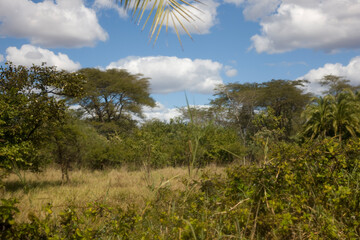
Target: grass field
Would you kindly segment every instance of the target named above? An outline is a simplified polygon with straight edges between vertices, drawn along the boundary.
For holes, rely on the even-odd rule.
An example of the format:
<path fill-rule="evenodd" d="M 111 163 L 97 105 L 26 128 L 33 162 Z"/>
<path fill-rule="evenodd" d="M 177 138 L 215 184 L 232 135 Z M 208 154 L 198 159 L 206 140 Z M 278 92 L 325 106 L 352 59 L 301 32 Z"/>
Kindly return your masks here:
<path fill-rule="evenodd" d="M 300 159 L 278 162 L 274 165 L 258 166 L 240 166 L 232 165 L 227 168 L 212 166 L 192 172 L 190 177 L 187 168 L 167 168 L 150 171 L 129 171 L 125 169 L 116 169 L 94 172 L 82 170 L 72 171 L 70 175 L 71 182 L 65 184 L 61 183 L 61 172 L 52 167 L 41 173 L 27 173 L 25 186 L 14 174 L 5 179 L 1 195 L 2 200 L 0 226 L 4 231 L 0 235 L 0 239 L 170 239 L 251 239 L 359 239 L 359 172 L 358 161 L 350 162 L 356 166 L 352 171 L 342 169 L 330 171 L 331 167 L 315 167 L 318 162 Z M 337 164 L 331 159 L 323 158 L 325 163 Z M 16 205 L 10 198 L 15 198 L 19 201 Z M 337 176 L 337 181 L 332 181 L 333 176 Z M 323 177 L 317 179 L 313 176 Z M 308 164 L 299 165 L 304 162 Z"/>
<path fill-rule="evenodd" d="M 82 207 L 91 202 L 102 202 L 112 206 L 117 206 L 125 208 L 129 205 L 134 205 L 139 209 L 144 208 L 147 200 L 151 200 L 153 198 L 157 188 L 165 184 L 169 186 L 171 190 L 182 190 L 184 187 L 183 180 L 189 178 L 188 168 L 167 168 L 151 171 L 149 175 L 142 171 L 128 171 L 125 169 L 118 169 L 99 171 L 95 171 L 77 170 L 70 173 L 71 182 L 63 184 L 61 180 L 61 171 L 55 168 L 51 168 L 39 173 L 26 173 L 26 185 L 24 186 L 15 175 L 11 175 L 4 180 L 5 186 L 1 192 L 1 198 L 17 198 L 19 201 L 18 207 L 20 212 L 17 216 L 17 221 L 26 221 L 27 217 L 29 213 L 41 214 L 44 207 L 50 203 L 53 207 L 54 212 L 59 211 L 70 204 L 75 206 Z M 209 166 L 194 173 L 193 178 L 200 176 L 202 172 L 207 171 L 220 174 L 224 172 L 224 167 Z"/>

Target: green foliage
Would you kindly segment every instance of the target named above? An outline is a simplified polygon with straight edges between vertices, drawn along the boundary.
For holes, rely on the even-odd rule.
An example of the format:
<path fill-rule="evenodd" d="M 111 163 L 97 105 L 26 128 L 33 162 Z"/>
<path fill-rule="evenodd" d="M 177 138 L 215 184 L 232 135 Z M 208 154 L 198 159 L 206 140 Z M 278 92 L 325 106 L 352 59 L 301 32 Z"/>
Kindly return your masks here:
<path fill-rule="evenodd" d="M 336 96 L 343 91 L 347 89 L 349 89 L 353 91 L 355 91 L 359 89 L 359 86 L 353 86 L 350 84 L 350 80 L 344 78 L 339 76 L 331 75 L 325 75 L 321 80 L 320 82 L 321 86 L 324 86 L 328 88 L 327 90 L 322 93 L 326 95 L 331 95 Z"/>
<path fill-rule="evenodd" d="M 63 124 L 53 128 L 44 130 L 44 135 L 46 135 L 46 143 L 41 146 L 40 152 L 43 159 L 47 159 L 51 162 L 57 163 L 61 168 L 63 175 L 63 181 L 69 181 L 68 171 L 75 167 L 79 168 L 100 169 L 116 165 L 117 160 L 116 156 L 111 156 L 109 140 L 106 137 L 99 134 L 93 126 L 85 121 L 80 120 L 75 118 L 70 111 L 68 112 Z"/>
<path fill-rule="evenodd" d="M 80 100 L 90 104 L 88 114 L 93 113 L 97 121 L 81 120 L 67 113 L 64 99 L 48 101 L 54 104 L 62 104 L 63 108 L 55 108 L 55 115 L 44 112 L 46 122 L 34 130 L 29 138 L 23 137 L 31 120 L 21 118 L 27 114 L 25 107 L 11 109 L 12 99 L 5 94 L 0 97 L 1 113 L 0 144 L 3 169 L 33 167 L 43 158 L 80 167 L 95 169 L 125 165 L 134 169 L 144 168 L 148 175 L 151 169 L 169 166 L 181 166 L 200 167 L 210 163 L 231 164 L 226 175 L 214 175 L 205 172 L 200 179 L 194 179 L 192 174 L 181 180 L 184 186 L 183 190 L 170 190 L 170 180 L 148 187 L 153 193 L 143 208 L 138 209 L 129 204 L 127 210 L 98 201 L 85 206 L 68 205 L 57 215 L 53 213 L 51 205 L 46 206 L 42 214 L 30 214 L 28 221 L 14 222 L 17 211 L 15 200 L 3 200 L 0 209 L 1 238 L 9 239 L 221 239 L 360 239 L 360 161 L 359 94 L 342 88 L 348 83 L 337 78 L 326 83 L 332 94 L 318 99 L 308 105 L 303 115 L 306 120 L 301 144 L 289 141 L 297 129 L 300 113 L 310 97 L 299 88 L 303 82 L 278 80 L 259 84 L 230 84 L 219 89 L 210 109 L 196 109 L 189 106 L 183 117 L 191 121 L 176 119 L 168 123 L 155 120 L 145 122 L 137 127 L 131 119 L 127 119 L 121 114 L 140 113 L 140 105 L 151 104 L 144 86 L 142 94 L 149 102 L 145 103 L 128 96 L 129 105 L 121 102 L 117 90 L 126 85 L 121 81 L 112 86 L 119 74 L 131 78 L 130 87 L 134 78 L 121 71 L 107 72 L 91 69 L 85 71 L 96 80 L 86 88 L 90 94 Z M 25 95 L 19 90 L 11 90 L 16 103 L 29 103 Z M 241 165 L 236 164 L 246 153 L 261 161 Z M 41 148 L 34 148 L 34 143 L 42 143 Z M 122 110 L 116 108 L 116 104 L 124 104 Z M 38 94 L 42 91 L 31 91 L 27 94 Z M 13 130 L 6 125 L 13 122 Z"/>
<path fill-rule="evenodd" d="M 311 95 L 310 93 L 305 93 L 303 89 L 300 88 L 304 86 L 305 81 L 301 80 L 292 81 L 280 80 L 272 80 L 272 81 L 263 83 L 261 88 L 262 94 L 260 94 L 259 105 L 263 107 L 271 107 L 274 111 L 274 115 L 278 117 L 282 116 L 280 124 L 280 127 L 285 129 L 284 130 L 287 137 L 294 133 L 293 129 L 296 128 L 296 124 L 300 123 L 296 121 L 298 121 L 301 113 L 310 99 Z"/>
<path fill-rule="evenodd" d="M 29 222 L 17 223 L 14 220 L 14 216 L 18 210 L 15 206 L 16 201 L 12 200 L 2 200 L 2 204 L 0 207 L 1 215 L 1 238 L 10 240 L 21 239 L 102 239 L 106 237 L 108 239 L 130 239 L 130 234 L 133 233 L 134 226 L 137 221 L 137 216 L 131 208 L 125 211 L 120 208 L 112 208 L 104 204 L 98 203 L 91 203 L 84 207 L 79 208 L 71 205 L 65 208 L 59 215 L 55 215 L 50 204 L 44 210 L 45 218 L 40 218 L 31 213 L 28 217 Z"/>
<path fill-rule="evenodd" d="M 42 145 L 40 152 L 42 159 L 59 164 L 64 174 L 64 181 L 68 181 L 68 170 L 74 167 L 94 169 L 101 169 L 122 166 L 126 166 L 132 169 L 138 169 L 142 168 L 149 169 L 154 168 L 154 169 L 171 166 L 187 166 L 192 157 L 193 150 L 190 146 L 194 131 L 194 126 L 180 120 L 173 120 L 169 123 L 154 120 L 145 122 L 140 126 L 132 129 L 131 133 L 121 133 L 110 134 L 106 137 L 98 133 L 90 122 L 79 120 L 68 114 L 67 120 L 56 128 L 52 128 L 47 131 L 46 144 Z M 195 167 L 199 167 L 204 166 L 210 163 L 227 164 L 232 162 L 239 157 L 243 156 L 245 150 L 241 141 L 237 135 L 235 130 L 214 125 L 213 123 L 206 126 L 197 126 L 197 130 L 201 135 L 198 144 Z"/>
<path fill-rule="evenodd" d="M 10 230 L 15 223 L 14 216 L 15 214 L 19 212 L 19 210 L 14 206 L 17 202 L 17 200 L 13 199 L 7 199 L 9 200 L 3 199 L 1 199 L 0 214 L 0 225 L 1 239 L 5 239 L 6 234 L 5 233 Z"/>
<path fill-rule="evenodd" d="M 300 146 L 292 144 L 281 144 L 271 155 L 271 159 L 268 164 L 260 168 L 249 167 L 245 170 L 240 169 L 241 173 L 236 173 L 240 170 L 234 171 L 232 178 L 243 186 L 241 191 L 248 192 L 249 187 L 253 194 L 251 198 L 259 207 L 252 210 L 257 222 L 257 235 L 268 238 L 302 238 L 338 239 L 359 236 L 358 230 L 359 224 L 358 220 L 360 216 L 356 210 L 360 194 L 357 182 L 360 176 L 358 159 L 359 142 L 352 142 L 343 147 L 333 139 L 326 139 L 320 142 L 310 142 Z M 230 195 L 234 195 L 239 192 L 234 190 L 235 184 Z"/>
<path fill-rule="evenodd" d="M 40 164 L 35 146 L 40 144 L 43 138 L 40 129 L 45 127 L 50 128 L 61 123 L 64 118 L 67 106 L 65 97 L 72 97 L 81 95 L 82 91 L 83 77 L 78 74 L 61 71 L 56 71 L 55 67 L 37 66 L 33 66 L 29 68 L 22 66 L 15 66 L 10 63 L 6 63 L 5 66 L 0 66 L 0 168 L 6 171 L 15 172 L 19 175 L 20 169 L 26 169 L 37 170 Z"/>
<path fill-rule="evenodd" d="M 82 133 L 80 139 L 81 153 L 81 157 L 79 158 L 78 167 L 83 167 L 91 169 L 104 169 L 107 167 L 114 167 L 119 165 L 118 158 L 119 160 L 119 156 L 112 156 L 111 150 L 116 146 L 112 146 L 110 141 L 105 137 L 101 135 L 90 125 L 82 125 L 80 128 Z"/>
<path fill-rule="evenodd" d="M 246 150 L 241 140 L 238 136 L 235 129 L 227 128 L 221 126 L 217 126 L 213 124 L 211 124 L 206 127 L 204 131 L 204 135 L 200 141 L 200 155 L 198 159 L 200 165 L 203 165 L 207 163 L 225 164 L 229 164 L 236 160 L 244 156 Z"/>
<path fill-rule="evenodd" d="M 88 69 L 90 68 L 81 70 L 78 72 L 86 76 L 85 95 L 76 100 L 85 111 L 87 116 L 91 116 L 95 120 L 101 122 L 119 121 L 125 119 L 131 119 L 131 114 L 135 114 L 141 117 L 142 107 L 144 106 L 155 107 L 155 102 L 149 95 L 149 83 L 148 78 L 143 78 L 141 74 L 133 75 L 124 70 L 110 69 L 111 70 L 102 71 L 98 69 Z"/>
<path fill-rule="evenodd" d="M 284 139 L 285 134 L 284 127 L 281 127 L 281 122 L 283 118 L 282 116 L 275 116 L 274 110 L 269 106 L 266 111 L 262 111 L 255 116 L 252 123 L 256 132 L 253 137 L 253 145 L 248 147 L 248 151 L 252 152 L 252 154 L 257 154 L 259 155 L 254 158 L 258 160 L 265 163 L 268 159 L 268 154 L 271 149 Z M 256 147 L 262 149 L 261 154 L 260 151 L 256 151 Z"/>
<path fill-rule="evenodd" d="M 202 239 L 214 239 L 219 237 L 245 239 L 359 239 L 360 215 L 358 209 L 359 205 L 360 189 L 358 183 L 360 179 L 359 162 L 359 141 L 348 143 L 345 147 L 333 139 L 326 139 L 320 142 L 312 142 L 299 146 L 292 144 L 281 144 L 270 153 L 270 161 L 261 167 L 252 165 L 229 169 L 227 178 L 205 174 L 200 181 L 185 182 L 187 189 L 183 192 L 171 192 L 167 189 L 162 189 L 157 198 L 152 202 L 143 215 L 143 228 L 148 229 L 147 238 L 151 239 L 158 238 L 185 239 L 191 238 Z"/>
<path fill-rule="evenodd" d="M 258 102 L 260 87 L 258 83 L 247 83 L 243 84 L 235 83 L 231 83 L 223 86 L 219 86 L 216 90 L 215 94 L 216 98 L 210 102 L 212 109 L 215 113 L 216 117 L 216 121 L 226 126 L 230 125 L 235 126 L 238 130 L 240 135 L 244 140 L 247 139 L 246 133 L 251 129 L 251 122 L 255 114 L 255 110 L 259 107 Z"/>
<path fill-rule="evenodd" d="M 205 172 L 200 179 L 183 178 L 184 190 L 170 190 L 170 180 L 152 188 L 153 195 L 142 209 L 110 207 L 100 201 L 84 206 L 68 206 L 58 215 L 53 214 L 50 205 L 45 208 L 45 218 L 39 218 L 33 215 L 29 218 L 30 223 L 17 223 L 13 221 L 16 210 L 14 201 L 3 201 L 2 214 L 2 222 L 6 225 L 2 234 L 9 239 L 19 239 L 27 234 L 34 239 L 46 238 L 87 239 L 119 238 L 124 239 L 216 239 L 220 238 L 251 239 L 358 239 L 360 235 L 360 214 L 359 209 L 360 189 L 359 185 L 360 179 L 360 140 L 350 141 L 343 145 L 335 138 L 305 143 L 301 145 L 281 143 L 269 153 L 269 161 L 261 166 L 249 165 L 229 168 L 226 176 L 215 175 Z"/>
<path fill-rule="evenodd" d="M 306 105 L 310 99 L 310 94 L 304 92 L 301 88 L 305 82 L 300 80 L 295 81 L 279 80 L 272 80 L 272 81 L 261 83 L 248 83 L 242 84 L 236 83 L 232 83 L 222 86 L 217 89 L 215 94 L 216 98 L 211 101 L 212 107 L 218 117 L 221 117 L 223 124 L 228 125 L 229 123 L 238 128 L 241 135 L 244 139 L 248 139 L 257 131 L 254 128 L 253 121 L 257 111 L 261 111 L 269 107 L 273 110 L 274 116 L 279 117 L 281 116 L 280 127 L 284 129 L 284 136 L 288 138 L 293 135 L 297 129 L 299 124 L 300 115 Z"/>
<path fill-rule="evenodd" d="M 309 139 L 330 137 L 334 136 L 338 137 L 340 141 L 350 139 L 348 138 L 358 136 L 360 132 L 360 103 L 355 94 L 349 89 L 343 90 L 345 91 L 337 92 L 337 96 L 327 95 L 323 97 L 315 98 L 313 102 L 309 104 L 303 114 L 305 122 L 302 134 Z"/>
<path fill-rule="evenodd" d="M 332 106 L 333 97 L 329 96 L 321 97 L 315 99 L 312 104 L 309 104 L 303 113 L 303 118 L 305 118 L 305 122 L 304 127 L 303 134 L 313 139 L 317 137 L 325 138 L 327 136 L 331 136 L 331 125 L 329 120 L 331 116 L 332 111 L 333 104 Z"/>
<path fill-rule="evenodd" d="M 189 124 L 178 119 L 179 120 L 173 120 L 168 123 L 162 122 L 158 120 L 146 121 L 140 128 L 135 128 L 131 134 L 117 134 L 111 135 L 108 140 L 109 146 L 107 152 L 108 155 L 115 165 L 126 165 L 132 169 L 138 169 L 142 167 L 147 169 L 152 168 L 160 168 L 170 166 L 187 166 L 191 160 L 193 150 L 190 146 L 195 128 Z M 210 124 L 205 127 L 198 126 L 197 131 L 201 132 L 201 137 L 198 142 L 198 150 L 196 156 L 195 168 L 211 163 L 224 164 L 232 162 L 236 159 L 232 153 L 242 156 L 245 151 L 242 142 L 238 137 L 235 130 Z"/>

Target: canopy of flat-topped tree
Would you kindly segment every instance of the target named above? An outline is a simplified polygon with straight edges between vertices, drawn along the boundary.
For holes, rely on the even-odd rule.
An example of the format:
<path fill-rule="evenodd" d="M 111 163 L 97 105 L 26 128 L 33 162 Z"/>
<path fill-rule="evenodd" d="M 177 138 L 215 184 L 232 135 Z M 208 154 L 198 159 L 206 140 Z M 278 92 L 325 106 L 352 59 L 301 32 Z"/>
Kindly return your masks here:
<path fill-rule="evenodd" d="M 323 77 L 320 82 L 320 85 L 324 87 L 327 87 L 327 90 L 322 92 L 324 93 L 322 94 L 329 94 L 335 96 L 336 96 L 340 93 L 346 89 L 348 89 L 354 91 L 358 91 L 360 87 L 359 85 L 355 86 L 351 84 L 350 85 L 350 80 L 344 78 L 340 76 L 331 75 L 327 75 Z"/>
<path fill-rule="evenodd" d="M 281 80 L 272 80 L 272 81 L 260 83 L 246 83 L 242 84 L 238 83 L 231 83 L 217 88 L 215 92 L 216 99 L 211 101 L 212 108 L 227 112 L 221 116 L 225 117 L 224 121 L 231 123 L 232 122 L 236 124 L 241 128 L 243 132 L 249 132 L 253 126 L 252 122 L 254 119 L 255 113 L 263 110 L 267 108 L 273 109 L 275 117 L 281 117 L 281 127 L 284 127 L 287 133 L 290 134 L 295 120 L 299 118 L 300 114 L 305 107 L 312 95 L 304 92 L 301 88 L 303 81 L 299 80 L 295 81 Z"/>
<path fill-rule="evenodd" d="M 91 69 L 89 68 L 78 71 L 86 77 L 85 93 L 83 97 L 76 100 L 85 111 L 87 115 L 97 121 L 102 122 L 118 121 L 124 118 L 131 119 L 133 115 L 142 116 L 142 106 L 155 107 L 155 101 L 150 96 L 149 83 L 148 79 L 139 74 L 134 75 L 129 73 L 125 70 L 112 69 L 104 71 L 97 69 Z"/>

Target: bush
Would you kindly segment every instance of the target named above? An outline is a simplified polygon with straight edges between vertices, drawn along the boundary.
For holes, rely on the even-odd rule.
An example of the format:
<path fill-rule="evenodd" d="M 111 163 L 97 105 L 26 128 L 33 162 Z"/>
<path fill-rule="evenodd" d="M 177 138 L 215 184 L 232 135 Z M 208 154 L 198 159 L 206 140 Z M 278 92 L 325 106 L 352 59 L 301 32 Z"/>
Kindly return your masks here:
<path fill-rule="evenodd" d="M 360 178 L 360 162 L 358 161 L 360 153 L 360 141 L 352 141 L 344 145 L 333 139 L 326 139 L 318 142 L 309 142 L 300 146 L 293 144 L 281 144 L 271 153 L 269 163 L 261 167 L 251 166 L 238 168 L 229 172 L 229 184 L 227 194 L 233 198 L 244 198 L 248 196 L 256 207 L 251 207 L 253 221 L 256 221 L 256 232 L 259 237 L 266 238 L 302 238 L 334 239 L 359 238 L 360 216 L 359 210 L 360 189 L 358 185 Z"/>

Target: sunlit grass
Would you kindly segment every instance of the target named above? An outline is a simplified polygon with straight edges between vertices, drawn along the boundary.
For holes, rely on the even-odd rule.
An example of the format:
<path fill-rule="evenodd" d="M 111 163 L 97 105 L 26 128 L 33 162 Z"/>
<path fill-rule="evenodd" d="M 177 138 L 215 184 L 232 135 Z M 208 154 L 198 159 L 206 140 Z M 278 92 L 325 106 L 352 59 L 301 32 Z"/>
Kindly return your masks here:
<path fill-rule="evenodd" d="M 18 207 L 20 212 L 17 216 L 17 220 L 22 221 L 26 220 L 29 213 L 34 213 L 38 215 L 45 212 L 42 211 L 47 204 L 52 204 L 55 212 L 60 211 L 68 205 L 73 205 L 79 207 L 86 206 L 87 203 L 94 202 L 102 202 L 112 206 L 118 206 L 124 208 L 130 205 L 135 206 L 140 210 L 145 207 L 147 201 L 153 197 L 158 187 L 165 184 L 173 190 L 180 190 L 185 188 L 183 180 L 189 177 L 187 168 L 167 168 L 150 171 L 150 175 L 145 173 L 145 171 L 128 171 L 125 169 L 116 169 L 100 171 L 78 170 L 70 172 L 70 182 L 65 184 L 61 183 L 61 171 L 55 168 L 51 168 L 39 173 L 26 173 L 26 186 L 20 182 L 16 175 L 11 175 L 4 180 L 5 186 L 1 194 L 1 198 L 17 198 L 19 201 Z M 219 173 L 224 173 L 224 167 L 210 166 L 200 170 L 191 177 L 196 178 L 203 172 L 207 171 Z"/>

